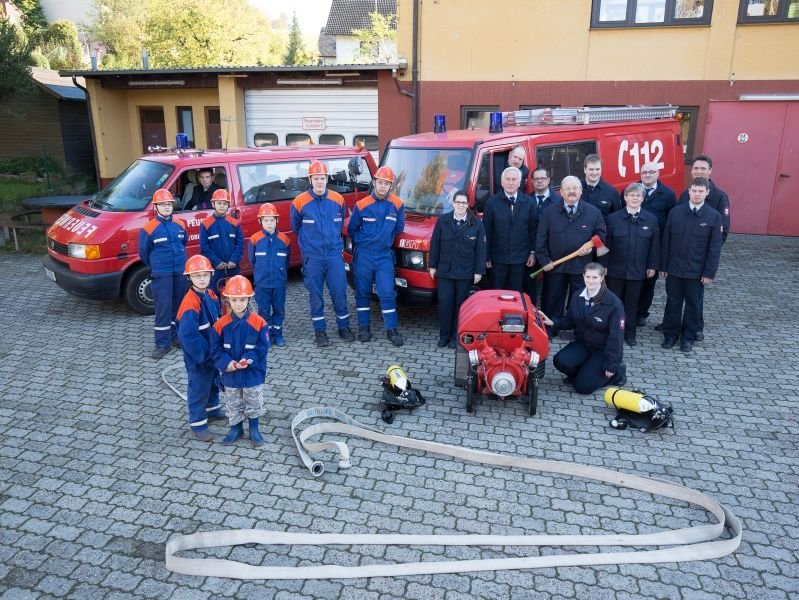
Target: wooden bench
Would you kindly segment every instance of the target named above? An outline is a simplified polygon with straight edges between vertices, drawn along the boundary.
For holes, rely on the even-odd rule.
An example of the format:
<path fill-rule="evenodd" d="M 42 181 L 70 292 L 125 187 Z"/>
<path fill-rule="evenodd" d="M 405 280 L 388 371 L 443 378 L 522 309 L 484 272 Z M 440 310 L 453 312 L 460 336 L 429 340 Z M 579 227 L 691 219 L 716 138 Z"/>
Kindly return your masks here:
<path fill-rule="evenodd" d="M 18 230 L 46 230 L 45 224 L 38 220 L 31 220 L 33 215 L 40 215 L 40 210 L 31 210 L 11 215 L 0 215 L 0 245 L 5 246 L 6 242 L 13 238 L 15 247 L 15 251 L 19 252 L 19 247 Z"/>

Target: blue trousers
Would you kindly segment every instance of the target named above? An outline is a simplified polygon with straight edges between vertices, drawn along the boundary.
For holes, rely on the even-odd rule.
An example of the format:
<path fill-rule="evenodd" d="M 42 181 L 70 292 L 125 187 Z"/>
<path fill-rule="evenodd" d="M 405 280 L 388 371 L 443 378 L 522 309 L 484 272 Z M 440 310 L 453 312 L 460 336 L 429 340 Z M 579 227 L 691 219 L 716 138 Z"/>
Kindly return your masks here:
<path fill-rule="evenodd" d="M 264 318 L 273 330 L 280 330 L 284 321 L 285 313 L 286 287 L 267 288 L 260 286 L 255 288 L 255 299 L 258 306 L 258 312 L 260 316 Z"/>
<path fill-rule="evenodd" d="M 187 290 L 187 282 L 185 276 L 180 273 L 168 273 L 164 274 L 152 274 L 152 294 L 153 292 L 155 315 L 154 334 L 156 347 L 162 348 L 170 345 L 173 339 L 177 339 L 176 321 L 175 321 L 178 309 Z"/>
<path fill-rule="evenodd" d="M 697 331 L 701 331 L 702 315 L 702 285 L 700 279 L 690 279 L 669 275 L 666 279 L 666 288 L 667 298 L 664 312 L 662 333 L 665 339 L 676 339 L 680 337 L 684 340 L 694 342 Z"/>
<path fill-rule="evenodd" d="M 208 429 L 208 416 L 220 410 L 219 387 L 219 372 L 214 367 L 207 367 L 188 360 L 184 357 L 184 364 L 186 365 L 188 382 L 187 399 L 189 427 L 194 431 L 202 431 Z"/>
<path fill-rule="evenodd" d="M 240 273 L 240 269 L 241 268 L 237 267 L 232 269 L 215 269 L 213 273 L 209 288 L 219 295 L 220 290 L 218 286 L 220 281 L 221 280 L 229 278 Z"/>
<path fill-rule="evenodd" d="M 346 291 L 347 287 L 346 275 L 343 258 L 339 256 L 330 258 L 304 258 L 303 265 L 304 284 L 309 293 L 310 308 L 312 323 L 314 331 L 326 331 L 326 325 L 324 311 L 324 300 L 323 296 L 324 286 L 326 284 L 334 306 L 337 328 L 349 328 L 349 316 Z"/>
<path fill-rule="evenodd" d="M 457 340 L 458 332 L 458 319 L 460 307 L 468 297 L 473 283 L 473 279 L 454 279 L 437 277 L 439 330 L 439 341 Z"/>
<path fill-rule="evenodd" d="M 604 371 L 604 365 L 605 353 L 604 349 L 598 349 L 590 347 L 580 340 L 576 340 L 569 343 L 554 356 L 553 363 L 556 369 L 572 379 L 572 383 L 577 393 L 582 394 L 589 394 L 609 383 L 610 378 L 606 377 Z"/>
<path fill-rule="evenodd" d="M 354 274 L 356 307 L 359 326 L 370 326 L 371 295 L 373 282 L 376 286 L 376 291 L 380 302 L 385 328 L 388 330 L 397 328 L 398 324 L 396 308 L 396 293 L 394 285 L 394 264 L 393 255 L 390 251 L 376 255 L 367 251 L 356 251 L 353 270 Z"/>

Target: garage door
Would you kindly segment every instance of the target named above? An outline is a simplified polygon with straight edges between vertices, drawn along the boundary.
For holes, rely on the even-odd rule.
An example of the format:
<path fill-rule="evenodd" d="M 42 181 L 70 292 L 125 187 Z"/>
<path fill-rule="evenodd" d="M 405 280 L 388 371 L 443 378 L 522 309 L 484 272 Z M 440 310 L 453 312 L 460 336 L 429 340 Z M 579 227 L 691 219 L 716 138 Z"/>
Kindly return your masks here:
<path fill-rule="evenodd" d="M 247 142 L 248 146 L 261 146 L 275 144 L 329 143 L 352 145 L 357 141 L 364 141 L 369 149 L 377 149 L 378 119 L 377 89 L 269 89 L 246 90 L 245 95 L 245 111 Z"/>

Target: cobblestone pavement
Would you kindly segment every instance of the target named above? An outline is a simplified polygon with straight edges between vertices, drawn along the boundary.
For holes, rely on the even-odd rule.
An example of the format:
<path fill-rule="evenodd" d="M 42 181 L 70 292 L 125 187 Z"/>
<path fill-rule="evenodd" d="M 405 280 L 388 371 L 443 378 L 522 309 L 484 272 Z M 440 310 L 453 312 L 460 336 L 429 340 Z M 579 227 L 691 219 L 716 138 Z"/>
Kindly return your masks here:
<path fill-rule="evenodd" d="M 181 360 L 176 350 L 159 362 L 151 361 L 151 319 L 134 314 L 120 303 L 92 303 L 71 297 L 44 277 L 38 256 L 0 254 L 0 392 L 0 598 L 422 598 L 799 598 L 799 456 L 796 409 L 798 395 L 795 276 L 799 269 L 799 239 L 732 236 L 725 248 L 718 280 L 706 295 L 707 339 L 690 355 L 660 349 L 660 336 L 651 326 L 639 332 L 639 346 L 626 350 L 630 384 L 674 403 L 677 429 L 649 434 L 609 429 L 610 412 L 598 393 L 584 398 L 571 393 L 552 369 L 545 376 L 538 416 L 527 418 L 519 402 L 484 401 L 472 417 L 464 412 L 464 392 L 452 386 L 453 353 L 436 349 L 437 328 L 432 307 L 400 309 L 400 325 L 408 343 L 397 350 L 381 335 L 369 344 L 335 342 L 324 350 L 312 346 L 306 293 L 296 273 L 290 282 L 285 350 L 271 350 L 264 448 L 258 450 L 243 442 L 231 447 L 194 441 L 188 433 L 185 406 L 160 382 L 160 370 Z M 290 438 L 289 421 L 300 409 L 317 405 L 338 405 L 358 420 L 400 434 L 505 453 L 579 462 L 660 477 L 702 490 L 730 507 L 744 522 L 743 542 L 737 554 L 717 560 L 665 565 L 588 567 L 329 581 L 246 582 L 171 574 L 164 568 L 164 543 L 172 534 L 241 527 L 313 532 L 492 533 L 558 533 L 643 532 L 709 522 L 710 517 L 694 507 L 579 480 L 476 466 L 363 441 L 352 443 L 352 469 L 337 472 L 334 466 L 316 480 L 302 467 Z M 278 548 L 249 546 L 219 554 L 247 561 L 292 565 L 521 556 L 536 549 L 386 547 Z M 378 377 L 393 363 L 401 364 L 428 398 L 427 405 L 387 426 L 380 421 Z M 656 309 L 662 309 L 663 289 L 659 282 Z M 222 435 L 227 426 L 216 422 L 211 429 Z"/>

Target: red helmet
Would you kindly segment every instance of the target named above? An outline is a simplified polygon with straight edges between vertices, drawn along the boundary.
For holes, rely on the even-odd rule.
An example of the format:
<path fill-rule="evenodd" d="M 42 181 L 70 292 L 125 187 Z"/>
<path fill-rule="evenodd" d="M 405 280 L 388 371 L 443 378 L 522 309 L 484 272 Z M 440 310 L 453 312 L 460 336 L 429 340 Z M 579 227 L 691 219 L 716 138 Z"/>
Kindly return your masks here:
<path fill-rule="evenodd" d="M 217 189 L 212 195 L 212 202 L 218 201 L 222 201 L 230 203 L 230 198 L 227 190 L 223 189 Z"/>
<path fill-rule="evenodd" d="M 187 260 L 183 274 L 188 275 L 200 272 L 213 272 L 214 269 L 209 259 L 199 254 L 191 257 Z"/>
<path fill-rule="evenodd" d="M 162 188 L 155 191 L 153 195 L 153 204 L 166 203 L 172 204 L 176 201 L 170 191 Z"/>
<path fill-rule="evenodd" d="M 391 168 L 387 166 L 381 166 L 376 172 L 374 176 L 375 179 L 381 179 L 393 183 L 395 178 L 395 176 Z"/>
<path fill-rule="evenodd" d="M 308 171 L 308 176 L 309 178 L 314 175 L 323 175 L 327 176 L 329 174 L 328 169 L 326 164 L 320 161 L 315 161 L 310 164 Z"/>
<path fill-rule="evenodd" d="M 278 212 L 276 208 L 272 203 L 266 203 L 262 204 L 258 211 L 257 216 L 258 219 L 269 216 L 278 219 Z"/>
<path fill-rule="evenodd" d="M 255 295 L 250 281 L 245 277 L 241 275 L 236 275 L 229 279 L 226 284 L 222 293 L 225 297 L 251 297 Z"/>

